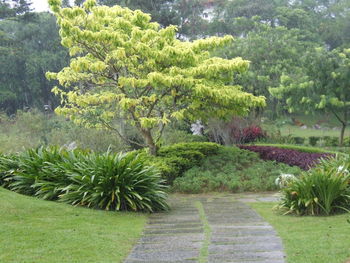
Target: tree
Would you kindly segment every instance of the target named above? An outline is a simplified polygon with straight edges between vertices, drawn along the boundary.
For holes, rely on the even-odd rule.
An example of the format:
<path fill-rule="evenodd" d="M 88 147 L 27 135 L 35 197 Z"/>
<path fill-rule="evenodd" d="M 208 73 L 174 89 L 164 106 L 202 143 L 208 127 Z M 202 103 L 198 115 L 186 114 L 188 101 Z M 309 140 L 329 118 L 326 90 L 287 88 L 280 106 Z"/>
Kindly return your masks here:
<path fill-rule="evenodd" d="M 58 35 L 58 29 L 55 18 L 51 13 L 37 13 L 33 19 L 24 21 L 20 19 L 5 19 L 0 22 L 0 30 L 2 33 L 0 37 L 0 110 L 6 111 L 9 114 L 15 113 L 17 109 L 22 109 L 26 107 L 36 107 L 43 109 L 43 104 L 57 105 L 57 100 L 51 92 L 52 83 L 49 83 L 45 76 L 46 71 L 60 70 L 63 67 L 68 64 L 68 53 L 66 49 L 60 45 L 60 39 Z"/>
<path fill-rule="evenodd" d="M 159 23 L 164 26 L 167 26 L 171 24 L 177 24 L 175 20 L 176 14 L 173 8 L 169 8 L 175 0 L 150 0 L 146 1 L 142 0 L 100 0 L 97 2 L 101 5 L 105 5 L 110 6 L 118 5 L 129 8 L 133 10 L 139 9 L 145 13 L 149 13 L 154 21 Z"/>
<path fill-rule="evenodd" d="M 16 0 L 12 1 L 6 0 L 0 0 L 0 109 L 8 112 L 9 113 L 14 112 L 18 107 L 18 93 L 20 93 L 20 89 L 24 84 L 23 80 L 24 74 L 23 70 L 25 66 L 24 65 L 23 60 L 20 55 L 22 50 L 21 48 L 22 44 L 15 39 L 13 29 L 9 30 L 4 29 L 12 26 L 8 24 L 29 22 L 33 20 L 33 16 L 30 7 L 31 3 L 26 0 Z"/>
<path fill-rule="evenodd" d="M 30 13 L 31 9 L 30 5 L 31 5 L 30 1 L 26 0 L 0 0 L 0 19 L 13 18 L 17 16 L 24 16 Z"/>
<path fill-rule="evenodd" d="M 239 54 L 243 57 L 251 62 L 250 70 L 241 76 L 240 83 L 241 84 L 247 87 L 248 91 L 256 95 L 269 96 L 268 88 L 279 86 L 280 80 L 280 76 L 285 72 L 291 72 L 296 65 L 299 65 L 300 52 L 304 50 L 307 45 L 308 44 L 299 40 L 299 32 L 294 30 L 288 30 L 287 28 L 279 26 L 273 28 L 267 25 L 256 25 L 254 31 L 249 32 L 245 38 L 236 39 L 232 45 L 227 47 L 223 52 L 229 58 L 235 57 Z"/>
<path fill-rule="evenodd" d="M 123 7 L 127 7 L 133 10 L 140 9 L 142 12 L 150 14 L 153 21 L 158 23 L 165 27 L 171 25 L 176 25 L 178 28 L 178 37 L 189 39 L 194 39 L 200 36 L 205 36 L 207 32 L 206 25 L 207 27 L 208 21 L 204 18 L 206 7 L 212 2 L 208 0 L 151 0 L 146 1 L 144 0 L 99 0 L 96 2 L 100 5 L 104 5 L 111 6 L 118 5 Z M 74 4 L 81 6 L 86 0 L 76 0 Z"/>
<path fill-rule="evenodd" d="M 324 48 L 318 48 L 313 52 L 308 52 L 305 56 L 305 64 L 297 74 L 289 76 L 285 75 L 281 77 L 281 83 L 280 87 L 270 89 L 271 94 L 279 99 L 285 99 L 287 108 L 290 112 L 294 112 L 298 110 L 304 110 L 306 113 L 318 111 L 332 113 L 341 124 L 341 130 L 338 144 L 343 145 L 344 133 L 348 124 L 350 111 L 350 49 L 336 49 L 330 52 Z"/>
<path fill-rule="evenodd" d="M 265 112 L 269 117 L 276 118 L 281 112 L 285 102 L 277 99 L 269 94 L 268 88 L 276 88 L 280 86 L 281 76 L 295 74 L 307 71 L 312 60 L 307 61 L 300 55 L 309 52 L 313 54 L 314 47 L 324 46 L 331 50 L 349 43 L 350 18 L 349 14 L 350 2 L 342 0 L 337 1 L 329 0 L 290 1 L 280 0 L 260 0 L 256 1 L 246 0 L 222 0 L 216 7 L 216 13 L 211 25 L 211 31 L 217 35 L 224 33 L 240 36 L 231 47 L 226 48 L 223 52 L 228 58 L 239 55 L 251 61 L 251 68 L 238 82 L 255 95 L 263 95 L 267 97 L 268 105 Z"/>
<path fill-rule="evenodd" d="M 256 22 L 273 27 L 277 24 L 277 8 L 281 6 L 286 6 L 289 1 L 283 0 L 257 0 L 253 1 L 249 0 L 219 0 L 215 7 L 215 15 L 212 22 L 211 29 L 213 33 L 218 33 L 231 34 L 237 36 L 246 36 L 250 31 L 254 30 Z"/>
<path fill-rule="evenodd" d="M 174 119 L 188 118 L 193 119 L 205 119 L 211 116 L 222 117 L 247 114 L 250 108 L 264 106 L 265 102 L 264 97 L 257 97 L 243 91 L 241 87 L 234 84 L 234 78 L 248 69 L 249 62 L 239 58 L 229 60 L 217 57 L 211 57 L 210 52 L 231 42 L 233 37 L 228 36 L 221 38 L 215 37 L 193 41 L 194 42 L 176 40 L 176 26 L 162 28 L 156 23 L 150 23 L 151 17 L 138 10 L 134 11 L 118 6 L 111 7 L 99 6 L 92 0 L 86 1 L 82 7 L 61 9 L 59 0 L 49 0 L 50 5 L 61 28 L 62 44 L 69 48 L 72 58 L 69 66 L 58 73 L 47 73 L 48 79 L 57 79 L 66 89 L 53 88 L 53 91 L 62 97 L 62 105 L 56 111 L 67 116 L 80 123 L 91 126 L 104 127 L 115 130 L 122 138 L 126 139 L 116 126 L 113 126 L 113 120 L 120 115 L 138 129 L 151 153 L 155 155 L 157 151 L 157 143 L 165 125 Z"/>

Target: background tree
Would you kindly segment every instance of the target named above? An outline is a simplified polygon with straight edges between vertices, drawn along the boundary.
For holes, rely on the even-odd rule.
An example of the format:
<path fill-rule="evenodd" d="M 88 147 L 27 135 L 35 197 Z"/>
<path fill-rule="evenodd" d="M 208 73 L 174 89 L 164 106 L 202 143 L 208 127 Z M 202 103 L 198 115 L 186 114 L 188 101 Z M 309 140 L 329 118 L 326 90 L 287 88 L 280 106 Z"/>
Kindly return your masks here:
<path fill-rule="evenodd" d="M 118 5 L 129 8 L 133 10 L 139 9 L 142 11 L 151 15 L 152 21 L 157 22 L 163 26 L 176 25 L 178 28 L 178 37 L 182 38 L 191 39 L 207 36 L 207 29 L 208 21 L 205 16 L 205 10 L 211 6 L 212 1 L 204 0 L 194 0 L 190 1 L 186 0 L 153 0 L 149 1 L 139 0 L 99 0 L 97 4 L 111 6 Z M 80 5 L 85 1 L 77 0 L 76 3 Z"/>
<path fill-rule="evenodd" d="M 298 30 L 290 30 L 285 27 L 280 26 L 276 27 L 272 27 L 268 25 L 262 25 L 256 22 L 254 30 L 250 31 L 246 37 L 237 39 L 229 46 L 223 50 L 221 54 L 229 58 L 235 57 L 240 55 L 251 62 L 250 69 L 237 80 L 239 84 L 247 88 L 248 91 L 257 96 L 261 95 L 267 97 L 268 103 L 265 114 L 272 118 L 277 118 L 277 113 L 281 111 L 278 106 L 280 102 L 269 94 L 268 88 L 277 87 L 280 85 L 280 79 L 283 74 L 293 72 L 300 67 L 300 54 L 313 43 L 301 41 L 302 36 Z"/>
<path fill-rule="evenodd" d="M 14 113 L 18 109 L 22 109 L 26 107 L 37 107 L 42 109 L 44 104 L 50 104 L 53 106 L 58 103 L 50 91 L 52 84 L 48 82 L 45 76 L 45 72 L 49 70 L 58 70 L 67 64 L 68 53 L 60 44 L 60 40 L 56 23 L 54 16 L 48 13 L 36 13 L 31 15 L 30 19 L 18 17 L 12 18 L 8 17 L 0 22 L 0 110 L 3 110 L 10 114 Z"/>
<path fill-rule="evenodd" d="M 22 18 L 19 16 L 24 16 L 30 14 L 31 10 L 32 12 L 31 5 L 31 1 L 27 0 L 0 0 L 0 19 L 13 18 L 17 17 L 18 18 Z"/>
<path fill-rule="evenodd" d="M 287 109 L 291 112 L 303 110 L 307 113 L 312 112 L 319 111 L 333 114 L 336 119 L 340 122 L 342 128 L 340 133 L 339 144 L 343 146 L 344 133 L 349 121 L 350 107 L 350 49 L 336 49 L 332 51 L 328 51 L 323 48 L 318 48 L 313 52 L 309 52 L 305 57 L 304 65 L 300 70 L 298 74 L 282 76 L 280 87 L 270 89 L 271 94 L 286 101 Z"/>
<path fill-rule="evenodd" d="M 113 6 L 116 5 L 127 7 L 133 10 L 139 9 L 146 13 L 150 14 L 153 21 L 157 22 L 164 26 L 169 26 L 167 25 L 173 24 L 177 25 L 176 16 L 176 11 L 171 7 L 176 0 L 152 0 L 148 1 L 140 0 L 100 0 L 97 2 L 101 5 Z"/>
<path fill-rule="evenodd" d="M 210 33 L 216 35 L 229 34 L 240 36 L 232 45 L 224 49 L 222 53 L 229 58 L 239 54 L 244 58 L 251 61 L 250 71 L 239 79 L 239 83 L 244 86 L 255 95 L 264 95 L 267 99 L 267 107 L 265 113 L 268 117 L 275 119 L 283 113 L 285 101 L 269 95 L 269 88 L 279 87 L 282 76 L 286 74 L 295 74 L 308 70 L 299 68 L 303 66 L 309 67 L 313 59 L 309 54 L 309 62 L 302 61 L 304 53 L 315 54 L 313 50 L 317 47 L 326 46 L 328 50 L 348 44 L 350 34 L 348 34 L 350 19 L 349 15 L 350 1 L 325 1 L 321 0 L 299 1 L 289 1 L 279 0 L 271 1 L 261 0 L 257 1 L 243 0 L 235 0 L 231 1 L 221 0 L 215 7 L 215 15 L 209 27 Z"/>
<path fill-rule="evenodd" d="M 51 79 L 56 79 L 69 90 L 55 88 L 54 92 L 61 95 L 63 106 L 58 108 L 57 112 L 70 117 L 77 122 L 87 125 L 100 126 L 115 130 L 122 137 L 122 133 L 111 123 L 119 114 L 138 129 L 151 153 L 156 155 L 157 149 L 156 143 L 165 125 L 173 119 L 189 118 L 194 119 L 199 118 L 203 119 L 213 116 L 222 117 L 247 114 L 251 107 L 264 106 L 264 99 L 242 91 L 241 87 L 234 84 L 234 78 L 248 69 L 248 62 L 240 58 L 228 60 L 217 57 L 211 57 L 210 52 L 231 42 L 232 38 L 228 36 L 221 38 L 216 37 L 189 42 L 176 39 L 176 27 L 172 26 L 160 28 L 158 24 L 150 22 L 151 17 L 139 11 L 133 11 L 116 6 L 112 7 L 96 6 L 93 0 L 86 1 L 82 8 L 61 9 L 59 0 L 49 0 L 51 8 L 56 15 L 61 31 L 62 43 L 70 50 L 70 54 L 77 57 L 71 59 L 70 66 L 65 68 L 61 72 L 46 74 Z"/>
<path fill-rule="evenodd" d="M 30 7 L 31 3 L 29 1 L 21 0 L 12 1 L 6 0 L 1 0 L 0 3 L 0 109 L 4 109 L 8 112 L 13 112 L 19 107 L 17 94 L 21 92 L 20 90 L 23 85 L 23 61 L 21 51 L 21 44 L 13 36 L 12 27 L 9 31 L 9 21 L 14 21 L 11 23 L 16 23 L 21 24 L 25 22 L 29 22 L 33 18 Z"/>

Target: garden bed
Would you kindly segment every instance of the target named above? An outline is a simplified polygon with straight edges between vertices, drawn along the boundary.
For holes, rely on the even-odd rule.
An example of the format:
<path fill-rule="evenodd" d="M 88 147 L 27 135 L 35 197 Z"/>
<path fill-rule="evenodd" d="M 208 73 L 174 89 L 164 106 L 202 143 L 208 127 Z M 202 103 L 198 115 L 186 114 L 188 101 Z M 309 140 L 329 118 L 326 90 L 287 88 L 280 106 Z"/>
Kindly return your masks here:
<path fill-rule="evenodd" d="M 261 159 L 266 160 L 270 160 L 280 162 L 287 164 L 291 166 L 297 166 L 304 170 L 307 170 L 316 165 L 321 158 L 330 158 L 336 155 L 332 153 L 308 153 L 290 149 L 286 149 L 270 146 L 241 145 L 237 146 L 241 149 L 252 151 L 258 153 Z"/>

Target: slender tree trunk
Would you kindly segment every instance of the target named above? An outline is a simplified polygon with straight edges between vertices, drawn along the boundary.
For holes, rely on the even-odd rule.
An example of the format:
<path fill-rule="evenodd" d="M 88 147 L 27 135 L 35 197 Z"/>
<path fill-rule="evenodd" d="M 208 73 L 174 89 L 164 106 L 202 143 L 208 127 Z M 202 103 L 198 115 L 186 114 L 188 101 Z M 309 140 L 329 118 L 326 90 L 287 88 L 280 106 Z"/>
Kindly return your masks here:
<path fill-rule="evenodd" d="M 141 133 L 149 149 L 150 154 L 154 156 L 158 155 L 157 154 L 158 148 L 155 143 L 151 133 L 150 129 L 142 129 L 141 127 Z"/>
<path fill-rule="evenodd" d="M 344 138 L 345 130 L 347 126 L 348 120 L 348 112 L 346 108 L 345 107 L 343 114 L 343 118 L 341 131 L 339 145 L 342 146 L 343 146 L 344 142 Z"/>
<path fill-rule="evenodd" d="M 340 135 L 339 140 L 339 146 L 343 146 L 344 140 L 345 128 L 346 130 L 348 119 L 348 112 L 346 108 L 345 108 L 343 112 L 343 118 L 340 117 L 336 112 L 337 111 L 332 110 L 332 112 L 340 123 L 341 123 L 342 126 Z"/>
<path fill-rule="evenodd" d="M 340 137 L 339 142 L 339 146 L 342 147 L 344 142 L 344 137 L 346 126 L 347 126 L 345 122 L 343 122 L 342 125 Z"/>

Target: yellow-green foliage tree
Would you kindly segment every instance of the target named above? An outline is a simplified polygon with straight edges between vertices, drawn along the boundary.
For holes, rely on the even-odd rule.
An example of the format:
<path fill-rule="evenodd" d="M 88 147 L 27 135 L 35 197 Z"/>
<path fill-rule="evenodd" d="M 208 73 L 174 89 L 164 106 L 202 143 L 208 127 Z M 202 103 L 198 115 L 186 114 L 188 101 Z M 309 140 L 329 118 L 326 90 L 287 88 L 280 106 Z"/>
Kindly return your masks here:
<path fill-rule="evenodd" d="M 61 0 L 49 0 L 50 7 L 57 17 L 63 45 L 68 48 L 72 57 L 69 66 L 64 68 L 58 73 L 47 73 L 48 79 L 56 79 L 64 89 L 54 88 L 53 92 L 60 95 L 62 99 L 62 106 L 57 108 L 56 112 L 69 117 L 76 122 L 91 126 L 106 127 L 117 131 L 123 137 L 122 133 L 113 125 L 113 121 L 117 116 L 121 116 L 137 128 L 153 155 L 157 153 L 157 142 L 165 125 L 174 119 L 188 118 L 193 119 L 204 119 L 212 116 L 221 117 L 246 114 L 251 107 L 260 107 L 265 105 L 265 97 L 257 97 L 243 91 L 240 86 L 234 85 L 234 76 L 248 70 L 249 62 L 240 58 L 229 60 L 217 57 L 211 57 L 210 52 L 231 42 L 232 36 L 206 38 L 192 42 L 176 40 L 176 26 L 162 28 L 156 23 L 152 23 L 149 15 L 138 10 L 134 11 L 118 6 L 111 7 L 97 6 L 94 0 L 87 0 L 82 7 L 61 8 Z"/>

